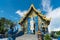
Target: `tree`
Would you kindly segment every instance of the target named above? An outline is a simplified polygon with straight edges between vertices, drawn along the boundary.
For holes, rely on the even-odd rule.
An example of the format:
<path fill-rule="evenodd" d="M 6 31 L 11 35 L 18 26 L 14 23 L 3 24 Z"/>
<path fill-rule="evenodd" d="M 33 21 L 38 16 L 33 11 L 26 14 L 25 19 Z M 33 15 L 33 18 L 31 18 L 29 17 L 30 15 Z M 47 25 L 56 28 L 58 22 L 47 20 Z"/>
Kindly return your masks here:
<path fill-rule="evenodd" d="M 49 34 L 47 34 L 44 36 L 44 40 L 52 40 Z"/>
<path fill-rule="evenodd" d="M 60 31 L 57 31 L 56 34 L 59 35 L 60 35 Z"/>
<path fill-rule="evenodd" d="M 1 19 L 0 17 L 0 34 L 5 34 L 8 30 L 10 27 L 12 29 L 16 24 L 10 20 L 7 19 L 2 17 Z"/>

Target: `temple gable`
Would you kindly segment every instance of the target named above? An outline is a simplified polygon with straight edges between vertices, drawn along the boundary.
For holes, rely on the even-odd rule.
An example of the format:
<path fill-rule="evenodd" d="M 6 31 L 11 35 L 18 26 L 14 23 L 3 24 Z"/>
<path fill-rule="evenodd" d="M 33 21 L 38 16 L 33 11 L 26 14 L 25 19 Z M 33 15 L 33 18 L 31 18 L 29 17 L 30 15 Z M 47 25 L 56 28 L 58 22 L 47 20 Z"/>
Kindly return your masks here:
<path fill-rule="evenodd" d="M 28 11 L 25 15 L 20 21 L 19 23 L 23 29 L 24 33 L 31 34 L 36 34 L 38 31 L 39 30 L 44 34 L 48 33 L 48 26 L 50 23 L 50 19 L 48 19 L 43 15 L 42 15 L 40 11 L 39 13 L 39 11 L 35 9 L 33 5 L 31 5 L 30 9 Z"/>

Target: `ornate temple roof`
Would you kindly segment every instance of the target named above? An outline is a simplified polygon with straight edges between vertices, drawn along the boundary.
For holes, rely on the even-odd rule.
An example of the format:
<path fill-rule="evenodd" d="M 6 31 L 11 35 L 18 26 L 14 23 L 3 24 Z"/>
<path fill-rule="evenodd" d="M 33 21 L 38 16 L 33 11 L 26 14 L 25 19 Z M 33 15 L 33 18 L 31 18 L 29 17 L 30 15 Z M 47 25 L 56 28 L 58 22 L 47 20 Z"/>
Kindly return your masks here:
<path fill-rule="evenodd" d="M 39 16 L 48 23 L 49 26 L 50 20 L 51 19 L 47 19 L 46 16 L 42 15 L 41 12 L 41 11 L 36 10 L 36 9 L 33 4 L 32 4 L 28 11 L 20 21 L 19 24 L 23 23 L 29 15 L 32 10 Z"/>

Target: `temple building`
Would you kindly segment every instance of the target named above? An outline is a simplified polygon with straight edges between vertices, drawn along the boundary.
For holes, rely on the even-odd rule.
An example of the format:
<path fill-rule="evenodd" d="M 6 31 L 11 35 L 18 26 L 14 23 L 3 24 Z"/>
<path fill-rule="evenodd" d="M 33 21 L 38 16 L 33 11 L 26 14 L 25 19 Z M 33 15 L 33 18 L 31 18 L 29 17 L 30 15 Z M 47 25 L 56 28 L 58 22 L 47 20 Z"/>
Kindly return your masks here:
<path fill-rule="evenodd" d="M 19 23 L 21 26 L 24 33 L 25 34 L 36 34 L 38 31 L 39 29 L 41 33 L 44 34 L 48 33 L 48 26 L 50 23 L 50 19 L 47 19 L 46 16 L 43 15 L 40 11 L 36 10 L 37 9 L 33 6 L 35 5 L 31 5 L 31 6 L 28 11 L 23 17 L 20 21 Z"/>

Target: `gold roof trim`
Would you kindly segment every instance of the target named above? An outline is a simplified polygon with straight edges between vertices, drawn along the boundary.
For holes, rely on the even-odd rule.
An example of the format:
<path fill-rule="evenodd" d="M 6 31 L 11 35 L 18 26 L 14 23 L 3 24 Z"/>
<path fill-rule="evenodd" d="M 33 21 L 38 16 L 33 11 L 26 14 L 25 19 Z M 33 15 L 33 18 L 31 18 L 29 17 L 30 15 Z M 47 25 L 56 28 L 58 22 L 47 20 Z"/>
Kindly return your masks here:
<path fill-rule="evenodd" d="M 25 20 L 23 20 L 31 10 L 33 8 L 34 11 L 38 13 L 39 17 L 40 16 L 45 20 L 50 22 L 51 19 L 47 19 L 46 16 L 42 15 L 41 12 L 41 11 L 36 10 L 36 9 L 33 4 L 32 4 L 28 11 L 21 19 L 19 23 L 19 24 L 23 21 Z"/>

